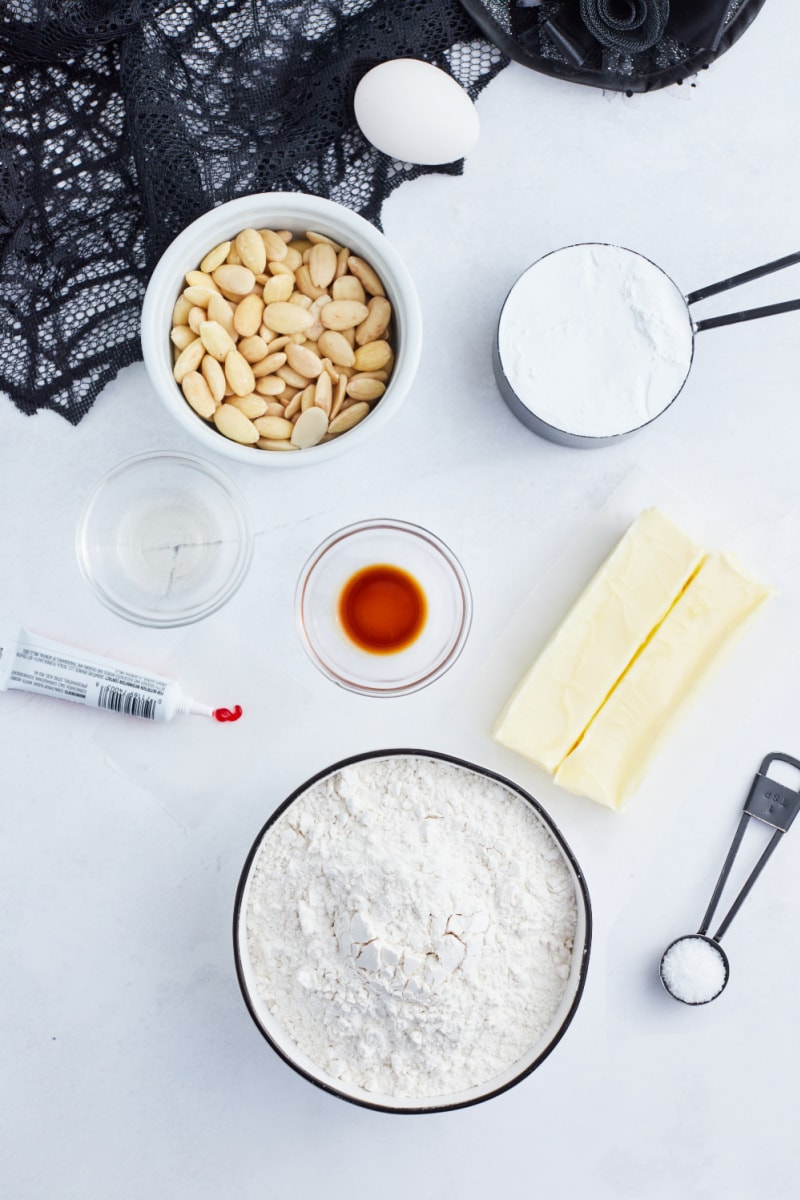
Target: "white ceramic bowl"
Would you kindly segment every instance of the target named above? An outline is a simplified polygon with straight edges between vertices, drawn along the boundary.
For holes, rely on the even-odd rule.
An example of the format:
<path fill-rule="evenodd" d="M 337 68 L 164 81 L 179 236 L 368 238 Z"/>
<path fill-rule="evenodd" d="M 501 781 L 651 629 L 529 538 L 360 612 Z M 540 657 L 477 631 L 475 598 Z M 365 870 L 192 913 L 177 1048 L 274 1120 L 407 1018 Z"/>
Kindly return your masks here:
<path fill-rule="evenodd" d="M 422 344 L 422 319 L 416 290 L 408 270 L 386 237 L 363 217 L 329 200 L 300 193 L 265 193 L 241 197 L 205 213 L 179 234 L 162 255 L 148 284 L 142 309 L 141 338 L 145 365 L 155 391 L 172 415 L 206 449 L 243 463 L 269 469 L 295 468 L 320 462 L 360 445 L 386 424 L 401 406 L 416 376 Z M 289 229 L 300 234 L 312 229 L 346 246 L 373 266 L 383 283 L 394 314 L 395 363 L 385 392 L 368 416 L 350 430 L 325 443 L 296 453 L 273 453 L 231 441 L 191 410 L 173 376 L 170 336 L 173 306 L 184 285 L 185 272 L 196 269 L 209 250 L 248 227 Z"/>
<path fill-rule="evenodd" d="M 278 807 L 257 836 L 244 865 L 236 894 L 233 928 L 234 956 L 238 980 L 247 1008 L 261 1034 L 284 1061 L 306 1079 L 326 1091 L 364 1107 L 397 1113 L 427 1113 L 467 1107 L 499 1095 L 525 1078 L 549 1055 L 564 1035 L 575 1014 L 584 989 L 590 954 L 592 921 L 590 899 L 584 877 L 574 855 L 550 816 L 532 796 L 502 775 L 449 755 L 427 750 L 395 749 L 362 754 L 336 763 L 303 784 Z M 269 938 L 269 919 L 251 898 L 260 853 L 277 819 L 318 784 L 346 767 L 376 759 L 391 763 L 410 758 L 446 765 L 496 783 L 526 806 L 553 838 L 573 883 L 577 920 L 569 974 L 560 1003 L 549 1024 L 537 1041 L 517 1060 L 489 1080 L 461 1091 L 424 1097 L 402 1096 L 373 1091 L 332 1076 L 300 1048 L 280 1023 L 259 990 L 258 977 L 249 949 L 248 920 L 256 904 L 257 921 L 263 924 L 263 936 Z M 381 799 L 386 806 L 394 802 L 389 794 Z"/>

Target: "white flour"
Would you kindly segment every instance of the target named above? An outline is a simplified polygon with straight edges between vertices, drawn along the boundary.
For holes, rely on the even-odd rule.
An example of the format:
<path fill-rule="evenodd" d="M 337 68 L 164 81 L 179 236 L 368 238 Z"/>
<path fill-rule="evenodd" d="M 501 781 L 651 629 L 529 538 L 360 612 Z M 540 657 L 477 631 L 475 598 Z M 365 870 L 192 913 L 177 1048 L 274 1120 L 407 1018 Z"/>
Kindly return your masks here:
<path fill-rule="evenodd" d="M 530 805 L 501 785 L 473 772 L 429 758 L 402 756 L 356 764 L 319 783 L 293 803 L 271 827 L 256 860 L 247 909 L 248 947 L 260 994 L 275 1019 L 299 1048 L 334 1079 L 389 1096 L 422 1098 L 451 1093 L 486 1081 L 525 1055 L 547 1029 L 559 1005 L 569 976 L 576 923 L 575 887 L 561 851 Z"/>
<path fill-rule="evenodd" d="M 667 275 L 647 259 L 624 248 L 599 244 L 584 244 L 565 248 L 543 257 L 525 272 L 511 291 L 500 316 L 498 349 L 504 374 L 523 405 L 548 424 L 571 433 L 589 436 L 609 436 L 633 430 L 660 414 L 682 387 L 691 363 L 693 347 L 692 325 L 684 299 Z"/>

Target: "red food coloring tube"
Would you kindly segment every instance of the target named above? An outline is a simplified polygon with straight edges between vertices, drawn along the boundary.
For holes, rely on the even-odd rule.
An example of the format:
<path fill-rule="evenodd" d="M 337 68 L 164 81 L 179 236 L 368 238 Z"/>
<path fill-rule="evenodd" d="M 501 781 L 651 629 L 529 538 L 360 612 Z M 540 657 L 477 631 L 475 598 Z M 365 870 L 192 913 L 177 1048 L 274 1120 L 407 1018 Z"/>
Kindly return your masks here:
<path fill-rule="evenodd" d="M 17 690 L 38 694 L 153 721 L 168 721 L 178 714 L 202 715 L 222 722 L 237 721 L 242 716 L 242 707 L 213 709 L 186 696 L 175 681 L 145 672 L 135 667 L 48 639 L 30 631 L 0 621 L 0 691 Z"/>

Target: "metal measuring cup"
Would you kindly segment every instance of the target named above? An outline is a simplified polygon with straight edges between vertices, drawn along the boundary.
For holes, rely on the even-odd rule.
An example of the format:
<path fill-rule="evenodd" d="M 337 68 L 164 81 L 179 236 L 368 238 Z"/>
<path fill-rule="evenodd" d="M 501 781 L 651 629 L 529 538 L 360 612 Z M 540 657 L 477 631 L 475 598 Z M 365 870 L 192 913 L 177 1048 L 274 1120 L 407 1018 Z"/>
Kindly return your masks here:
<path fill-rule="evenodd" d="M 800 262 L 800 251 L 694 291 L 685 296 L 668 274 L 645 256 L 618 245 L 611 248 L 632 255 L 669 280 L 685 309 L 688 332 L 682 376 L 678 385 L 664 399 L 663 404 L 653 416 L 634 427 L 603 435 L 592 435 L 572 432 L 546 421 L 517 393 L 504 365 L 501 347 L 504 315 L 515 290 L 529 273 L 554 255 L 580 247 L 608 247 L 609 243 L 580 243 L 553 251 L 534 262 L 518 279 L 508 293 L 502 307 L 493 346 L 493 368 L 499 391 L 510 410 L 527 428 L 549 441 L 576 448 L 591 448 L 615 444 L 637 432 L 659 418 L 679 395 L 688 377 L 693 360 L 696 334 L 709 329 L 784 313 L 800 309 L 800 298 L 694 321 L 690 307 L 703 300 L 796 264 Z M 536 353 L 535 330 L 532 330 L 532 355 Z"/>

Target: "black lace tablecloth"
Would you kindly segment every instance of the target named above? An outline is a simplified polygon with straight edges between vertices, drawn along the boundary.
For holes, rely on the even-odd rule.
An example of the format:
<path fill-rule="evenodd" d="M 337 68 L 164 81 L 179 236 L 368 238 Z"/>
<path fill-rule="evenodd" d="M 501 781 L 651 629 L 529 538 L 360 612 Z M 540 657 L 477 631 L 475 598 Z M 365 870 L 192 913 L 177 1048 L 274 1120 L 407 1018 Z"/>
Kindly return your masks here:
<path fill-rule="evenodd" d="M 146 281 L 161 251 L 182 228 L 204 211 L 235 196 L 258 191 L 293 190 L 328 196 L 379 223 L 382 202 L 399 183 L 431 169 L 394 162 L 367 145 L 352 121 L 352 95 L 363 73 L 381 61 L 400 56 L 423 58 L 449 71 L 473 98 L 507 61 L 479 32 L 457 0 L 91 0 L 0 0 L 0 388 L 26 413 L 50 408 L 77 424 L 103 387 L 126 365 L 140 358 L 139 315 Z M 436 170 L 459 173 L 459 163 Z"/>

